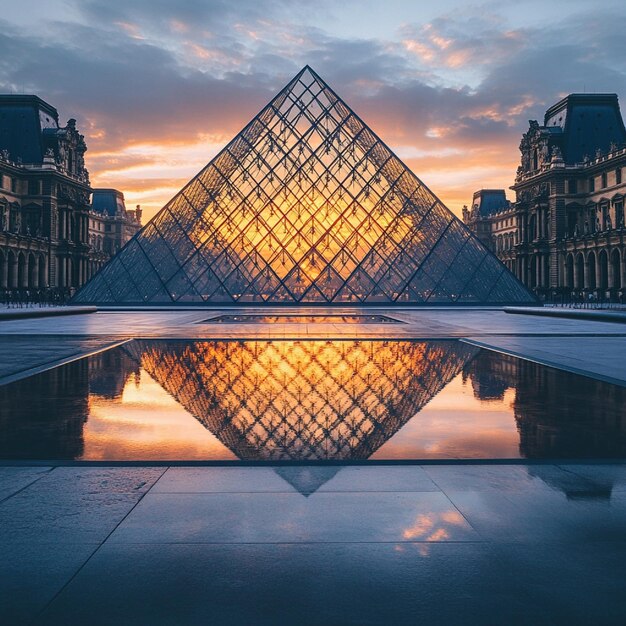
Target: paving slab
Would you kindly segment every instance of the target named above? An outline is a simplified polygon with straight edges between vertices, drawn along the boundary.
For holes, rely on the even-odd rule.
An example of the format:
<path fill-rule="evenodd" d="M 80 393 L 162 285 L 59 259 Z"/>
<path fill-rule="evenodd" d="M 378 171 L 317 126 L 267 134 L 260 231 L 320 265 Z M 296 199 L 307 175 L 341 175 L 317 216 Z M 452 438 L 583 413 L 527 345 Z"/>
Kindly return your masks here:
<path fill-rule="evenodd" d="M 623 590 L 626 577 L 626 543 L 591 543 L 581 542 L 575 545 L 551 544 L 500 544 L 494 549 L 500 566 L 510 572 L 520 583 L 529 599 L 529 605 L 540 611 L 542 615 L 559 624 L 586 626 L 590 624 L 623 624 L 626 613 L 626 595 Z"/>
<path fill-rule="evenodd" d="M 137 503 L 163 470 L 158 468 L 141 468 L 137 470 L 125 468 L 57 468 L 18 493 L 0 503 L 0 543 L 67 544 L 96 543 L 104 541 Z"/>
<path fill-rule="evenodd" d="M 243 545 L 130 545 L 106 544 L 35 623 L 42 624 L 178 624 L 415 624 L 420 623 L 441 624 L 468 623 L 544 624 L 551 623 L 539 608 L 530 604 L 523 591 L 524 581 L 515 580 L 511 572 L 497 562 L 489 550 L 479 544 L 425 544 Z"/>
<path fill-rule="evenodd" d="M 525 494 L 554 492 L 576 494 L 574 493 L 587 494 L 595 492 L 602 493 L 611 492 L 611 483 L 591 468 L 587 476 L 576 473 L 576 465 L 564 467 L 549 464 L 529 465 L 522 464 L 514 465 L 495 464 L 479 465 L 468 465 L 460 463 L 453 465 L 440 464 L 424 466 L 424 471 L 444 493 L 464 491 L 491 491 L 503 493 Z"/>
<path fill-rule="evenodd" d="M 565 493 L 552 492 L 516 493 L 501 493 L 493 491 L 455 491 L 447 490 L 446 494 L 457 509 L 478 533 L 483 540 L 498 543 L 566 544 L 573 546 L 584 542 L 613 543 L 626 544 L 626 492 L 570 496 Z"/>
<path fill-rule="evenodd" d="M 298 314 L 310 313 L 317 315 L 342 314 L 382 314 L 401 320 L 403 324 L 235 324 L 229 325 L 204 323 L 208 317 L 233 312 L 222 308 L 170 311 L 99 311 L 94 314 L 55 318 L 7 320 L 0 323 L 0 332 L 4 335 L 103 335 L 119 337 L 239 338 L 379 338 L 423 338 L 508 335 L 584 335 L 593 336 L 605 334 L 626 336 L 624 324 L 597 321 L 515 315 L 508 315 L 500 309 L 490 310 L 468 308 L 420 309 L 355 307 L 349 308 L 320 307 L 315 309 L 299 308 Z M 239 314 L 286 314 L 285 309 L 249 307 L 238 309 Z"/>
<path fill-rule="evenodd" d="M 560 465 L 563 469 L 574 474 L 595 482 L 603 482 L 611 487 L 614 492 L 621 492 L 626 491 L 626 464 L 619 465 L 609 464 L 611 465 L 599 464 L 573 464 L 571 465 Z"/>
<path fill-rule="evenodd" d="M 52 467 L 0 467 L 0 502 L 10 497 L 33 483 L 41 478 L 47 473 L 51 471 Z"/>
<path fill-rule="evenodd" d="M 9 626 L 28 625 L 42 611 L 73 577 L 99 546 L 99 543 L 70 544 L 42 543 L 20 542 L 0 543 L 0 622 Z"/>
<path fill-rule="evenodd" d="M 73 337 L 49 335 L 34 336 L 29 334 L 20 336 L 10 335 L 0 335 L 0 384 L 13 380 L 15 374 L 29 374 L 34 369 L 49 365 L 68 358 L 88 354 L 116 343 L 115 339 L 102 337 Z"/>
<path fill-rule="evenodd" d="M 468 340 L 477 345 L 502 351 L 511 354 L 578 373 L 596 376 L 611 382 L 626 383 L 626 361 L 624 357 L 626 350 L 626 337 L 528 337 L 500 337 L 468 336 Z"/>
<path fill-rule="evenodd" d="M 169 468 L 152 488 L 151 493 L 195 493 L 290 492 L 309 493 L 318 492 L 438 491 L 439 489 L 423 468 L 416 466 L 378 468 L 358 466 L 354 467 L 331 466 L 327 467 L 303 466 L 287 466 L 271 468 L 239 468 L 235 467 L 207 468 Z"/>
<path fill-rule="evenodd" d="M 418 623 L 554 624 L 623 623 L 626 550 L 626 473 L 623 465 L 452 465 L 341 467 L 188 468 L 60 468 L 4 468 L 0 473 L 0 524 L 0 614 L 11 623 L 67 624 L 326 623 Z M 563 368 L 626 381 L 623 362 L 626 328 L 618 323 L 511 315 L 492 309 L 393 309 L 345 307 L 342 312 L 386 314 L 405 323 L 372 325 L 318 324 L 243 325 L 227 329 L 197 321 L 229 310 L 122 311 L 46 319 L 2 320 L 0 343 L 8 339 L 26 347 L 21 356 L 5 348 L 0 363 L 10 374 L 18 366 L 54 361 L 61 350 L 80 352 L 87 341 L 107 343 L 125 337 L 232 338 L 466 338 Z M 268 312 L 267 308 L 247 307 L 245 313 Z"/>
<path fill-rule="evenodd" d="M 251 623 L 457 623 L 461 614 L 466 623 L 554 624 L 619 623 L 625 607 L 623 584 L 626 566 L 626 490 L 613 487 L 623 485 L 625 466 L 604 464 L 484 465 L 439 464 L 410 467 L 382 466 L 312 467 L 304 479 L 298 467 L 246 468 L 156 468 L 56 467 L 0 504 L 0 610 L 16 624 L 144 624 Z"/>
<path fill-rule="evenodd" d="M 317 493 L 310 495 L 277 493 L 221 494 L 182 494 L 148 493 L 108 539 L 115 543 L 215 543 L 338 542 L 477 541 L 479 537 L 443 493 L 438 492 L 388 493 Z"/>

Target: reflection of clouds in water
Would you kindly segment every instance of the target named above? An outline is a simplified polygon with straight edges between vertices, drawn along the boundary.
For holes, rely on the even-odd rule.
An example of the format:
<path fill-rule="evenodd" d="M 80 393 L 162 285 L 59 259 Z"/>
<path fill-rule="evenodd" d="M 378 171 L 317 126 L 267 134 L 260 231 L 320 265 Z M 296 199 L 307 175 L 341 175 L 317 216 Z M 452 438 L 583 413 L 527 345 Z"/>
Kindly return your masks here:
<path fill-rule="evenodd" d="M 515 389 L 507 389 L 502 399 L 486 401 L 476 396 L 471 385 L 464 382 L 463 375 L 459 374 L 446 386 L 445 391 L 434 397 L 413 420 L 409 420 L 395 436 L 387 442 L 374 454 L 372 458 L 519 458 L 519 433 L 511 406 L 515 397 Z"/>
<path fill-rule="evenodd" d="M 450 534 L 446 526 L 463 526 L 466 522 L 460 513 L 454 510 L 450 510 L 442 513 L 431 513 L 419 514 L 415 519 L 414 523 L 403 531 L 402 535 L 404 539 L 412 541 L 441 541 L 449 538 Z"/>
<path fill-rule="evenodd" d="M 91 395 L 89 415 L 84 427 L 85 454 L 83 458 L 94 460 L 119 459 L 146 459 L 150 460 L 171 459 L 203 460 L 208 458 L 224 460 L 236 460 L 235 456 L 218 440 L 187 413 L 176 400 L 143 370 L 139 370 L 141 375 L 129 377 L 119 396 L 107 398 Z"/>
<path fill-rule="evenodd" d="M 428 543 L 420 542 L 422 543 L 408 544 L 396 544 L 394 547 L 394 551 L 398 553 L 405 553 L 408 549 L 413 550 L 413 552 L 417 552 L 421 557 L 426 557 L 430 556 L 431 548 Z"/>

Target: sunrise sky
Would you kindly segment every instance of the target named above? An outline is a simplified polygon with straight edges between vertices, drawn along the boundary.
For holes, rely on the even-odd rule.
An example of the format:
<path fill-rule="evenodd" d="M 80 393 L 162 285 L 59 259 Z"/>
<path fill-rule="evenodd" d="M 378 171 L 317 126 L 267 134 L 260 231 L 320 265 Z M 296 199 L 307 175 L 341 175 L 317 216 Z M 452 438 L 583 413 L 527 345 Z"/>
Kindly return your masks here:
<path fill-rule="evenodd" d="M 552 0 L 548 2 L 525 0 L 473 3 L 451 0 L 428 2 L 393 0 L 330 1 L 270 0 L 0 0 L 0 93 L 35 93 L 58 108 L 62 124 L 74 116 L 88 143 L 87 162 L 93 186 L 116 187 L 124 192 L 129 208 L 140 202 L 148 219 L 222 148 L 304 64 L 310 64 L 457 215 L 477 188 L 511 186 L 518 162 L 518 144 L 529 119 L 541 119 L 546 108 L 569 92 L 626 92 L 626 65 L 624 61 L 626 4 L 617 0 Z"/>

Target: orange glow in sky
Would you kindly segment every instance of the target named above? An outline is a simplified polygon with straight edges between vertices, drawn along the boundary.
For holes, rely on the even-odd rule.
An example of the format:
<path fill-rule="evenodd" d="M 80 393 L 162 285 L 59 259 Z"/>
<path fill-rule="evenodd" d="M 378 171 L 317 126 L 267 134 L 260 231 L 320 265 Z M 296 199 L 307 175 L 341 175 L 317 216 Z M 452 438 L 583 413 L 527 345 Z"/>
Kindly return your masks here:
<path fill-rule="evenodd" d="M 144 224 L 150 219 L 233 138 L 227 134 L 211 135 L 194 135 L 191 129 L 188 142 L 154 139 L 154 143 L 129 144 L 114 150 L 91 148 L 86 155 L 93 187 L 112 187 L 123 191 L 128 209 L 140 204 L 144 212 Z M 485 148 L 432 148 L 423 150 L 410 146 L 390 144 L 391 148 L 405 163 L 455 215 L 461 217 L 463 205 L 471 203 L 473 192 L 481 188 L 507 188 L 512 182 L 518 158 L 517 150 L 496 145 Z M 385 129 L 373 123 L 372 128 L 385 141 Z M 241 119 L 241 127 L 245 125 L 249 119 Z M 87 144 L 97 146 L 97 139 Z"/>
<path fill-rule="evenodd" d="M 125 193 L 128 207 L 141 203 L 147 221 L 263 108 L 304 65 L 309 64 L 457 216 L 474 192 L 482 188 L 507 188 L 513 183 L 519 159 L 518 145 L 530 119 L 541 119 L 546 109 L 570 92 L 624 93 L 624 68 L 615 62 L 623 52 L 624 3 L 611 0 L 588 2 L 549 3 L 524 0 L 471 6 L 458 0 L 427 3 L 404 0 L 347 0 L 316 5 L 303 2 L 124 2 L 120 0 L 23 0 L 5 4 L 0 92 L 36 94 L 59 109 L 61 123 L 73 116 L 88 145 L 87 164 L 94 186 L 117 188 Z"/>

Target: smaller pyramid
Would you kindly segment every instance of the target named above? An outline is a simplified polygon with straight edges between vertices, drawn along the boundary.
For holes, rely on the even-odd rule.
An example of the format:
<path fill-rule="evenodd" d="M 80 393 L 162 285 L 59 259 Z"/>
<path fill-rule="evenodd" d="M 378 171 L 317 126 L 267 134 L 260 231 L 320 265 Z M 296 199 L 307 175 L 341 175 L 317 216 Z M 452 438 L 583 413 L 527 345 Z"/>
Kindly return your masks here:
<path fill-rule="evenodd" d="M 283 90 L 106 265 L 75 295 L 74 303 L 179 304 L 195 303 L 342 304 L 352 303 L 473 304 L 532 303 L 536 299 L 494 255 L 465 227 L 326 83 L 306 65 Z"/>

